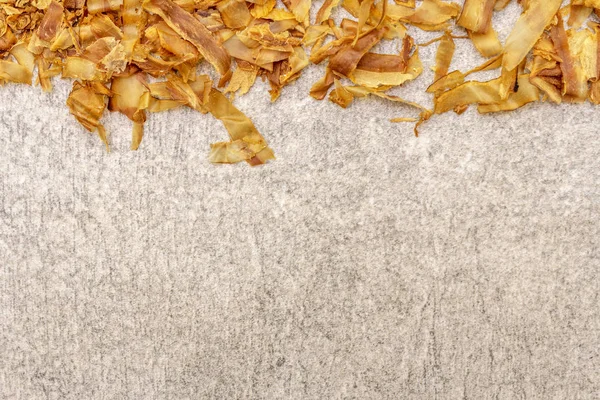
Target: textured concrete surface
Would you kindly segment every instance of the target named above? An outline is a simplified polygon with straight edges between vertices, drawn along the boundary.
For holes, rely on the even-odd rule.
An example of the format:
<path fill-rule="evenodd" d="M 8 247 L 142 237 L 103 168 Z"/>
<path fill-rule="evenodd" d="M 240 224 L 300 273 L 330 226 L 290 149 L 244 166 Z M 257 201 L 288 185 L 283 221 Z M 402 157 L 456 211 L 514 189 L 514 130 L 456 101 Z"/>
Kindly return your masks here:
<path fill-rule="evenodd" d="M 434 118 L 415 139 L 409 126 L 388 123 L 389 118 L 410 115 L 408 109 L 377 100 L 360 101 L 347 110 L 308 99 L 305 93 L 322 70 L 313 68 L 273 106 L 263 85 L 235 103 L 250 115 L 275 150 L 279 159 L 264 167 L 212 166 L 206 161 L 209 143 L 227 138 L 224 129 L 212 118 L 186 111 L 151 116 L 140 152 L 128 152 L 130 122 L 117 115 L 106 116 L 114 150 L 106 155 L 101 144 L 73 121 L 64 105 L 70 83 L 58 82 L 55 93 L 42 95 L 38 88 L 7 86 L 0 89 L 0 399 L 600 399 L 600 252 L 600 149 L 597 107 L 534 105 L 510 114 L 479 116 L 473 111 Z M 429 101 L 421 91 L 431 77 L 426 73 L 424 80 L 399 91 L 408 98 Z M 470 67 L 480 61 L 466 49 L 455 67 Z M 423 60 L 431 60 L 436 47 L 423 49 Z"/>

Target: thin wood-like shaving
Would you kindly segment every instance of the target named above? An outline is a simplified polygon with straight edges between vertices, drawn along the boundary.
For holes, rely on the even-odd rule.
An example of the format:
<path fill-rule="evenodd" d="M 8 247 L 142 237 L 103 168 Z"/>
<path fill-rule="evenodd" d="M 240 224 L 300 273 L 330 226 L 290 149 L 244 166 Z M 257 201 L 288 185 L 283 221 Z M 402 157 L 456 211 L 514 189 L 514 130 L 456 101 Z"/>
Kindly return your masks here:
<path fill-rule="evenodd" d="M 491 25 L 492 15 L 496 1 L 494 0 L 465 0 L 461 13 L 457 21 L 458 25 L 463 27 L 472 33 L 483 34 L 487 33 Z"/>
<path fill-rule="evenodd" d="M 216 118 L 222 121 L 230 136 L 231 141 L 218 143 L 211 145 L 211 153 L 209 157 L 211 162 L 220 163 L 232 163 L 241 161 L 245 161 L 251 165 L 257 165 L 262 164 L 269 160 L 274 158 L 273 152 L 267 145 L 264 139 L 256 129 L 254 125 L 247 117 L 231 104 L 223 94 L 218 91 L 213 89 L 210 93 L 206 106 L 207 110 Z"/>
<path fill-rule="evenodd" d="M 505 44 L 503 66 L 507 70 L 513 70 L 523 61 L 535 44 L 540 38 L 544 31 L 555 17 L 563 0 L 528 0 L 527 7 L 515 25 Z"/>
<path fill-rule="evenodd" d="M 197 19 L 193 15 L 186 11 L 171 0 L 145 0 L 143 4 L 144 9 L 150 12 L 158 15 L 176 32 L 184 39 L 195 45 L 201 55 L 215 67 L 219 73 L 224 74 L 229 70 L 230 64 L 230 59 L 226 52 L 213 36 L 211 32 Z"/>

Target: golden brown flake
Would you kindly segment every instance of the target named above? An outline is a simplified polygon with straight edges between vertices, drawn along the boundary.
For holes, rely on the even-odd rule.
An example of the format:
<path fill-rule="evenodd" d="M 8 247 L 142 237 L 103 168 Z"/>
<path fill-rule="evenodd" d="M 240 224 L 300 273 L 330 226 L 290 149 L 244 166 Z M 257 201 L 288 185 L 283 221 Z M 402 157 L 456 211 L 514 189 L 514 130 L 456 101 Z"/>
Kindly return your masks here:
<path fill-rule="evenodd" d="M 230 68 L 230 59 L 227 53 L 203 24 L 191 14 L 170 0 L 145 0 L 143 4 L 144 9 L 150 12 L 158 15 L 176 32 L 184 39 L 196 46 L 201 55 L 215 67 L 221 74 L 225 74 Z"/>

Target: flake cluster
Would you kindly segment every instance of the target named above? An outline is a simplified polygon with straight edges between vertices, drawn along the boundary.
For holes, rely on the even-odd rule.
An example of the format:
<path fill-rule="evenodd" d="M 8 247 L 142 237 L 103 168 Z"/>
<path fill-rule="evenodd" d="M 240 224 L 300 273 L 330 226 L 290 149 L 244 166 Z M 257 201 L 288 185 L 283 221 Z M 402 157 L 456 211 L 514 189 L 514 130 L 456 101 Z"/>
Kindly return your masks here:
<path fill-rule="evenodd" d="M 233 96 L 246 94 L 258 78 L 269 81 L 271 101 L 276 101 L 285 86 L 295 81 L 309 64 L 323 65 L 323 77 L 313 84 L 309 94 L 318 101 L 327 98 L 343 107 L 348 107 L 355 99 L 375 96 L 414 108 L 414 116 L 397 118 L 392 122 L 414 122 L 416 135 L 420 125 L 434 115 L 451 111 L 460 114 L 473 104 L 482 113 L 510 111 L 536 101 L 600 103 L 600 41 L 597 17 L 600 12 L 600 0 L 571 0 L 569 5 L 562 7 L 562 0 L 519 0 L 523 12 L 505 42 L 501 43 L 491 21 L 494 13 L 505 8 L 512 0 L 465 0 L 463 5 L 444 0 L 324 0 L 311 18 L 312 0 L 210 0 L 0 0 L 0 85 L 8 82 L 32 84 L 34 80 L 45 92 L 52 89 L 51 77 L 59 76 L 75 80 L 66 106 L 86 130 L 96 133 L 109 149 L 108 135 L 101 122 L 105 110 L 121 112 L 132 121 L 132 149 L 138 149 L 142 141 L 147 112 L 159 112 L 185 106 L 220 119 L 229 133 L 231 140 L 211 145 L 210 162 L 233 163 L 243 161 L 258 166 L 275 156 L 249 118 L 231 104 Z M 419 56 L 419 47 L 437 44 L 434 79 L 427 90 L 434 98 L 433 110 L 392 95 L 388 91 L 418 78 L 424 68 Z M 455 40 L 469 39 L 486 62 L 465 72 L 450 69 L 455 50 Z M 440 36 L 429 43 L 417 45 L 408 33 L 410 26 L 423 30 L 440 32 Z M 372 51 L 381 41 L 401 42 L 397 54 L 382 54 Z M 474 72 L 498 70 L 498 78 L 482 82 L 468 79 Z M 196 71 L 203 61 L 214 68 L 218 81 Z M 331 13 L 340 7 L 351 17 L 335 22 Z"/>

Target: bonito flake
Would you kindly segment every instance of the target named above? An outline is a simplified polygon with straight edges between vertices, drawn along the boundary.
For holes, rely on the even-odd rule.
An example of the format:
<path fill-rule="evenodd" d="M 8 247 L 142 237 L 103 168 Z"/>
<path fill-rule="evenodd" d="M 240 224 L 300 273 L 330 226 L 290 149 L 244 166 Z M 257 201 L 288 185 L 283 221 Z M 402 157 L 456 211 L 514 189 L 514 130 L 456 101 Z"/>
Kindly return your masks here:
<path fill-rule="evenodd" d="M 355 100 L 375 97 L 392 102 L 408 113 L 391 121 L 415 123 L 415 131 L 434 115 L 449 112 L 461 114 L 473 105 L 482 114 L 513 111 L 536 101 L 600 103 L 600 29 L 594 19 L 600 15 L 600 0 L 573 0 L 563 8 L 561 0 L 519 0 L 522 12 L 506 41 L 501 42 L 493 26 L 494 14 L 504 9 L 512 0 L 465 0 L 462 5 L 448 0 L 326 0 L 313 5 L 312 0 L 165 0 L 0 0 L 0 84 L 11 83 L 39 84 L 45 92 L 52 89 L 51 78 L 58 76 L 75 80 L 66 104 L 74 117 L 87 131 L 96 133 L 109 150 L 109 136 L 101 122 L 106 110 L 123 113 L 132 123 L 132 150 L 142 147 L 148 113 L 163 112 L 185 106 L 221 121 L 230 139 L 211 145 L 210 162 L 262 164 L 274 158 L 274 153 L 250 119 L 232 103 L 234 96 L 246 95 L 259 80 L 268 83 L 270 99 L 275 102 L 311 63 L 323 72 L 307 94 L 317 100 L 327 99 L 342 107 L 350 107 Z M 433 68 L 434 78 L 426 91 L 432 95 L 433 106 L 420 105 L 392 92 L 421 77 L 425 68 Z M 469 39 L 485 61 L 464 72 L 452 68 L 458 39 Z M 417 45 L 409 33 L 415 29 L 438 33 L 435 40 Z M 419 48 L 436 44 L 435 65 L 422 65 Z M 496 78 L 485 81 L 471 80 L 472 73 L 497 70 Z M 398 51 L 387 54 L 378 52 L 380 42 L 396 41 Z M 197 74 L 199 64 L 210 65 L 213 76 Z M 341 9 L 351 17 L 333 20 Z"/>

